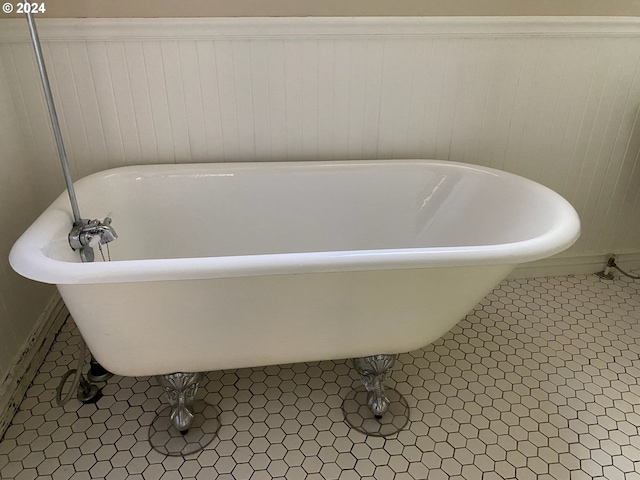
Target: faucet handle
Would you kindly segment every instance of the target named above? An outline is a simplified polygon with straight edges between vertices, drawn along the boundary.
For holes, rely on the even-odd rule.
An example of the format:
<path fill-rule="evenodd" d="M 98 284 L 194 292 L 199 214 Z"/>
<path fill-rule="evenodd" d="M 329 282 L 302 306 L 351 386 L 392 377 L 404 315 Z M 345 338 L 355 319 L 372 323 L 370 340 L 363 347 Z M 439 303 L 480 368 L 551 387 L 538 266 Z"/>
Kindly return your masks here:
<path fill-rule="evenodd" d="M 87 244 L 90 248 L 94 248 L 100 244 L 102 243 L 102 239 L 100 235 L 96 234 L 86 234 L 89 239 Z"/>

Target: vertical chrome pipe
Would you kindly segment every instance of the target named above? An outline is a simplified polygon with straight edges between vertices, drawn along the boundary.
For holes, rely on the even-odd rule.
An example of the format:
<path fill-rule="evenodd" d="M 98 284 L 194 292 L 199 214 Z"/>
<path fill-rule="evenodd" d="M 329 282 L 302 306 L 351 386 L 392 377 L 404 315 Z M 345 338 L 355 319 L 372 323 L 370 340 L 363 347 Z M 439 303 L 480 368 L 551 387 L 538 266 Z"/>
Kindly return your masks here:
<path fill-rule="evenodd" d="M 33 15 L 29 8 L 25 8 L 26 16 L 31 38 L 35 53 L 38 68 L 42 84 L 59 156 L 70 201 L 74 219 L 74 225 L 81 225 L 82 221 L 69 167 L 55 107 L 52 96 L 40 43 Z M 28 1 L 24 1 L 26 6 Z"/>

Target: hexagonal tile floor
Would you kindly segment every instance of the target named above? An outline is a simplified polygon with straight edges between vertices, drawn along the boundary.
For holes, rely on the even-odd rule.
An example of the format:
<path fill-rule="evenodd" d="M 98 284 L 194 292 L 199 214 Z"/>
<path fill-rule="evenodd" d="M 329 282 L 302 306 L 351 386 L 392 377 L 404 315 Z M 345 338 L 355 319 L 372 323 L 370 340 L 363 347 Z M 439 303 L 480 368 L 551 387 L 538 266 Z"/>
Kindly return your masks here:
<path fill-rule="evenodd" d="M 208 373 L 199 395 L 221 411 L 219 437 L 201 452 L 184 457 L 166 457 L 152 450 L 147 440 L 148 427 L 163 404 L 162 392 L 154 379 L 114 377 L 107 382 L 97 405 L 83 405 L 74 399 L 62 408 L 54 405 L 57 383 L 73 362 L 79 336 L 71 320 L 65 324 L 0 445 L 0 478 L 5 479 L 189 479 L 339 479 L 374 478 L 378 480 L 431 479 L 577 479 L 640 480 L 640 285 L 619 277 L 606 282 L 592 275 L 503 282 L 447 335 L 427 348 L 401 355 L 388 384 L 406 396 L 412 411 L 408 428 L 391 438 L 367 437 L 345 425 L 340 403 L 358 380 L 347 361 L 331 361 Z"/>

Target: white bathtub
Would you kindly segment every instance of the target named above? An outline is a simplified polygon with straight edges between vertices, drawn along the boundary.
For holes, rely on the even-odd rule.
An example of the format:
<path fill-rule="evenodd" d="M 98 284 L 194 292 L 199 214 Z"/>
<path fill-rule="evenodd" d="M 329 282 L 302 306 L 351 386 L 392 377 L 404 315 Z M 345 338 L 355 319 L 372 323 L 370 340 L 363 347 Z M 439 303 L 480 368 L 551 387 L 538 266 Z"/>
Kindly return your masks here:
<path fill-rule="evenodd" d="M 83 218 L 111 217 L 119 238 L 109 245 L 112 262 L 80 263 L 77 253 L 70 251 L 67 238 L 72 222 L 66 193 L 56 200 L 16 243 L 9 257 L 16 272 L 40 282 L 56 284 L 92 353 L 111 372 L 130 376 L 202 371 L 405 352 L 427 345 L 448 331 L 518 264 L 549 256 L 568 248 L 579 236 L 579 218 L 566 200 L 543 186 L 505 172 L 463 164 L 418 160 L 396 161 L 159 165 L 120 168 L 91 175 L 75 183 Z"/>

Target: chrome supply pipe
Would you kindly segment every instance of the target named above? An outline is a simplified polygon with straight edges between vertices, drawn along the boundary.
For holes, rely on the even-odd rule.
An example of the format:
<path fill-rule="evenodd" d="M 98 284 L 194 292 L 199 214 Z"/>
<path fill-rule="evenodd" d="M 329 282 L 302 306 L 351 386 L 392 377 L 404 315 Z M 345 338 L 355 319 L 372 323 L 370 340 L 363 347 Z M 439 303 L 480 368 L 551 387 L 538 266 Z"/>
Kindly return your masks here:
<path fill-rule="evenodd" d="M 36 60 L 42 84 L 51 122 L 59 156 L 72 209 L 75 226 L 82 225 L 82 221 L 70 171 L 57 115 L 44 60 L 34 18 L 30 8 L 25 8 L 27 21 L 32 42 L 35 52 Z M 29 2 L 24 0 L 26 6 Z"/>
<path fill-rule="evenodd" d="M 81 217 L 61 132 L 44 60 L 35 22 L 28 0 L 24 0 L 26 17 L 47 105 L 51 123 L 55 139 L 73 214 L 73 226 L 68 236 L 70 247 L 75 251 L 79 251 L 80 257 L 83 262 L 94 262 L 94 247 L 104 245 L 116 239 L 117 235 L 111 224 L 111 219 L 107 217 L 103 220 L 88 220 Z"/>

